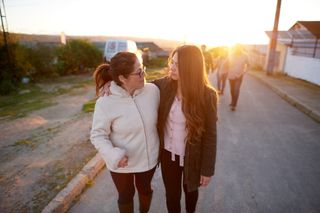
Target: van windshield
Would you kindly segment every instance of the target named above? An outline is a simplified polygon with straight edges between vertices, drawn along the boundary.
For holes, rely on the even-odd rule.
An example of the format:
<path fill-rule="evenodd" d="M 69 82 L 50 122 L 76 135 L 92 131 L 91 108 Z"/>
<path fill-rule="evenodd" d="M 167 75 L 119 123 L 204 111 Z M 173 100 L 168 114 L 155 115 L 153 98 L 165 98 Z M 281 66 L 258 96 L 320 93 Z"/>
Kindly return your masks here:
<path fill-rule="evenodd" d="M 116 51 L 116 42 L 108 42 L 107 51 L 109 53 L 117 52 Z"/>
<path fill-rule="evenodd" d="M 127 51 L 127 44 L 124 42 L 119 42 L 118 44 L 118 48 L 119 52 L 123 51 Z"/>

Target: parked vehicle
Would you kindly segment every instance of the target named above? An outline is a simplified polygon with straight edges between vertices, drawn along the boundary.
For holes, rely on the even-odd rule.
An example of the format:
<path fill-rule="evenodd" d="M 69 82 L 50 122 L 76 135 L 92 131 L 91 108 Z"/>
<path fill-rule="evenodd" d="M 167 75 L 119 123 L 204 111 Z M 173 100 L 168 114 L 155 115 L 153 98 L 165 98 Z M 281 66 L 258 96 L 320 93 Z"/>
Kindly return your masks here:
<path fill-rule="evenodd" d="M 106 43 L 104 53 L 104 60 L 107 62 L 109 62 L 114 55 L 119 52 L 130 52 L 135 53 L 139 56 L 137 57 L 141 57 L 141 51 L 139 51 L 135 42 L 131 40 L 107 40 Z"/>

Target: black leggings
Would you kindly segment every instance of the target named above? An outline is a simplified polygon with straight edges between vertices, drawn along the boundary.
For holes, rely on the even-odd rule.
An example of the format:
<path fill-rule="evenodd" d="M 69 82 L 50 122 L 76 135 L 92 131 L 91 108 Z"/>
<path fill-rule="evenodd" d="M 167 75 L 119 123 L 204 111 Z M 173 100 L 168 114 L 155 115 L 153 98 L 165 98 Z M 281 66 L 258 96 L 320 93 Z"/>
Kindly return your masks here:
<path fill-rule="evenodd" d="M 235 79 L 229 80 L 230 85 L 231 101 L 231 106 L 232 106 L 236 107 L 237 105 L 238 100 L 240 92 L 240 88 L 242 83 L 243 75 L 240 77 Z"/>
<path fill-rule="evenodd" d="M 167 151 L 168 150 L 163 150 L 161 157 L 161 170 L 164 184 L 166 192 L 166 200 L 167 208 L 169 213 L 181 213 L 181 208 L 180 204 L 182 188 L 183 168 L 179 164 L 179 156 L 175 155 L 175 161 L 171 161 L 171 152 Z M 186 210 L 191 213 L 196 211 L 195 210 L 198 198 L 198 190 L 194 191 L 188 192 L 185 184 L 183 184 L 184 194 L 185 192 L 185 198 Z"/>
<path fill-rule="evenodd" d="M 117 189 L 119 197 L 118 198 L 118 203 L 121 204 L 125 204 L 133 202 L 133 198 L 135 193 L 135 185 L 137 189 L 139 194 L 148 195 L 152 193 L 151 185 L 151 181 L 155 171 L 156 166 L 154 168 L 145 172 L 135 173 L 120 173 L 112 172 L 110 171 L 113 181 Z"/>

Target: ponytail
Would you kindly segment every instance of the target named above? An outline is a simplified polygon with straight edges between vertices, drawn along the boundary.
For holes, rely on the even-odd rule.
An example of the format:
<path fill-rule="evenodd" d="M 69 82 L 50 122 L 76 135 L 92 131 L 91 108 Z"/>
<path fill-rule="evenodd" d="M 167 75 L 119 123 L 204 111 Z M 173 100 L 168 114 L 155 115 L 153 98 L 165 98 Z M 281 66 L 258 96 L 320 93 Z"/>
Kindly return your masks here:
<path fill-rule="evenodd" d="M 108 63 L 104 63 L 100 65 L 99 65 L 94 72 L 93 76 L 95 80 L 96 86 L 96 95 L 99 96 L 99 94 L 103 87 L 106 83 L 111 81 L 113 80 L 112 77 L 110 70 L 110 65 Z"/>

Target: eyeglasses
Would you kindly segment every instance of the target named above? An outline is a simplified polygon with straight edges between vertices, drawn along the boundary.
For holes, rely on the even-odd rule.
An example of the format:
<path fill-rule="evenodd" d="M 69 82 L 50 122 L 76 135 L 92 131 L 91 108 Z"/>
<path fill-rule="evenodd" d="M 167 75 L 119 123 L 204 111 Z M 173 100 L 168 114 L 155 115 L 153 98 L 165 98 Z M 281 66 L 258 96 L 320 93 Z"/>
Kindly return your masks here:
<path fill-rule="evenodd" d="M 128 75 L 137 75 L 141 78 L 145 76 L 146 74 L 146 67 L 144 66 L 145 67 L 141 67 L 136 70 L 139 72 L 135 72 Z"/>
<path fill-rule="evenodd" d="M 175 61 L 171 59 L 169 62 L 169 66 L 173 66 L 178 67 L 178 62 Z"/>

